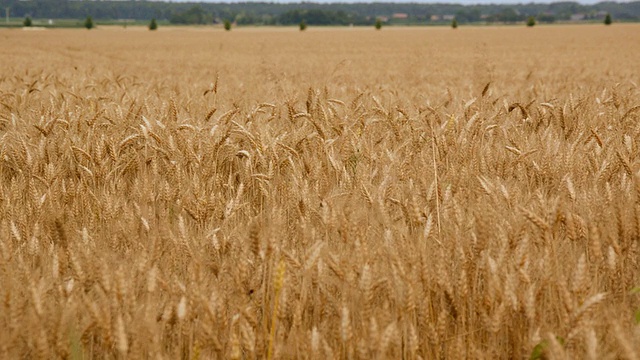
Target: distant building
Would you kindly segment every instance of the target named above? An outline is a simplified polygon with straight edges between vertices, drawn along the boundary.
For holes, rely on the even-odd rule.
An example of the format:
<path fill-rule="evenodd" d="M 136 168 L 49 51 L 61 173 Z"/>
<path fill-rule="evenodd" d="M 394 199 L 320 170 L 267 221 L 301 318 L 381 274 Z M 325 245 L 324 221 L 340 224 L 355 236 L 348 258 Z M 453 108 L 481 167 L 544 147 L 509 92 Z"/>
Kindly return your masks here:
<path fill-rule="evenodd" d="M 455 17 L 455 15 L 444 15 L 443 14 L 442 19 L 446 21 L 450 21 L 454 19 Z"/>
<path fill-rule="evenodd" d="M 438 21 L 442 18 L 438 15 L 431 15 L 430 18 L 431 21 Z"/>
<path fill-rule="evenodd" d="M 586 17 L 586 15 L 584 14 L 574 14 L 570 16 L 570 20 L 573 21 L 581 21 L 585 19 Z"/>
<path fill-rule="evenodd" d="M 407 13 L 394 13 L 393 15 L 392 13 L 392 18 L 395 19 L 408 19 L 408 17 L 409 17 Z"/>

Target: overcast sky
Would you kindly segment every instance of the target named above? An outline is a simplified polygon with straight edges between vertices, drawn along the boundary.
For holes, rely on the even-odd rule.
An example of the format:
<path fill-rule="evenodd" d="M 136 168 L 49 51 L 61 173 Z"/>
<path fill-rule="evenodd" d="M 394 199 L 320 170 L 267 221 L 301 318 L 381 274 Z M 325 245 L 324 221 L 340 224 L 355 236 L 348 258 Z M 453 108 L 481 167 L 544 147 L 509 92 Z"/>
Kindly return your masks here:
<path fill-rule="evenodd" d="M 531 2 L 538 3 L 548 3 L 559 2 L 556 0 L 539 0 L 533 1 L 511 0 L 413 0 L 415 1 L 407 0 L 388 0 L 382 1 L 360 0 L 337 1 L 335 0 L 313 0 L 305 2 L 318 3 L 361 3 L 382 2 L 387 3 L 391 2 L 402 3 L 446 3 L 463 4 L 467 5 L 472 4 L 508 4 L 531 3 Z M 214 0 L 212 1 L 200 0 L 200 2 L 223 2 L 227 3 L 232 2 L 264 2 L 287 3 L 298 3 L 303 0 L 250 0 L 232 1 Z M 584 4 L 594 4 L 600 2 L 600 0 L 578 0 L 577 2 Z M 198 0 L 172 0 L 175 2 L 198 2 Z M 628 1 L 616 1 L 619 2 L 630 2 Z M 574 0 L 566 0 L 569 1 L 576 1 Z"/>

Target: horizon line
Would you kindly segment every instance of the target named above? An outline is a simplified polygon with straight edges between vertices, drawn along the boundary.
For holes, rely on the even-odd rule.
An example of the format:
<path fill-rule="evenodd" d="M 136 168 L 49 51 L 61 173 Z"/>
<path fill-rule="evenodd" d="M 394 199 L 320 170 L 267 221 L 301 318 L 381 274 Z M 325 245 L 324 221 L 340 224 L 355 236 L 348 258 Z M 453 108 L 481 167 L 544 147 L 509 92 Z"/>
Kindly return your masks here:
<path fill-rule="evenodd" d="M 329 5 L 352 4 L 370 5 L 377 4 L 416 5 L 503 5 L 507 4 L 512 5 L 545 5 L 561 3 L 574 3 L 582 5 L 615 4 L 630 3 L 640 2 L 639 0 L 606 1 L 596 0 L 574 1 L 551 0 L 547 1 L 543 0 L 526 1 L 516 0 L 513 1 L 509 0 L 502 1 L 490 0 L 482 1 L 484 0 L 455 0 L 443 1 L 439 0 L 409 1 L 402 0 L 396 1 L 390 0 L 382 1 L 360 0 L 338 1 L 331 0 L 325 1 L 318 0 L 312 1 L 284 0 L 273 0 L 269 1 L 261 0 L 240 0 L 236 1 L 232 0 L 200 0 L 196 1 L 192 0 L 144 0 L 151 2 L 178 3 L 191 3 L 196 4 L 200 3 L 219 4 L 235 4 L 252 3 L 275 4 L 308 4 Z M 136 0 L 105 0 L 107 1 L 122 2 Z"/>

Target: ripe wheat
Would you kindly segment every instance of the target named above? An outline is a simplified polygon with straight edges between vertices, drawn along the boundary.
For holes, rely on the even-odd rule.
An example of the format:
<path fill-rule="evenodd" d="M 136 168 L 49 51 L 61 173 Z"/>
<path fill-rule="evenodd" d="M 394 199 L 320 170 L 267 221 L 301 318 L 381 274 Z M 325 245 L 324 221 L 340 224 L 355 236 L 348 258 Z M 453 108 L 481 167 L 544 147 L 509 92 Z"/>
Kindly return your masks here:
<path fill-rule="evenodd" d="M 634 65 L 640 54 L 638 26 L 547 26 L 528 31 L 513 28 L 417 29 L 313 29 L 306 32 L 243 28 L 228 34 L 167 28 L 155 33 L 105 28 L 89 33 L 67 30 L 33 33 L 2 29 L 4 55 L 0 64 L 0 226 L 0 358 L 315 358 L 411 358 L 637 358 L 640 346 L 634 314 L 640 307 L 640 296 L 629 291 L 640 284 L 640 79 Z"/>

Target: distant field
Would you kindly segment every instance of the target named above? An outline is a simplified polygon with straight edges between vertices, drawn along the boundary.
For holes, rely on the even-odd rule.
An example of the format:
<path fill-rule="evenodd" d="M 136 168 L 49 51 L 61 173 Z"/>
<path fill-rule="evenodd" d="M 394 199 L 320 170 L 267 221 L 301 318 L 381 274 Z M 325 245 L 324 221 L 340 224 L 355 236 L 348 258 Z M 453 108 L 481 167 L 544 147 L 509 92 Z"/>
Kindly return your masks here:
<path fill-rule="evenodd" d="M 0 358 L 369 359 L 542 359 L 546 358 L 637 359 L 640 352 L 640 175 L 640 24 L 517 27 L 363 28 L 255 28 L 163 27 L 153 33 L 142 27 L 102 26 L 98 29 L 0 30 L 0 295 Z"/>

